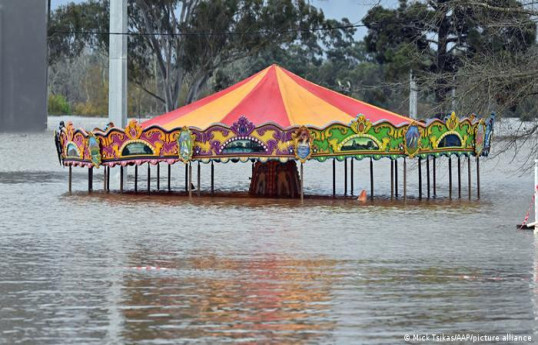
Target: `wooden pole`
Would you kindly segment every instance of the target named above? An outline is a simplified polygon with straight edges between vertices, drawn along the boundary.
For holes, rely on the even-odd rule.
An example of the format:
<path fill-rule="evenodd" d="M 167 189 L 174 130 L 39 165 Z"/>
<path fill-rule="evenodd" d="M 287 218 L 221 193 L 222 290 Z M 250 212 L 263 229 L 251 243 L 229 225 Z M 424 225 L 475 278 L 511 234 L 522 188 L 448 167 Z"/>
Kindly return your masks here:
<path fill-rule="evenodd" d="M 422 159 L 420 156 L 418 159 L 418 175 L 419 193 L 419 200 L 422 200 Z"/>
<path fill-rule="evenodd" d="M 476 160 L 476 165 L 477 183 L 477 199 L 480 199 L 480 169 L 479 158 L 477 155 Z"/>
<path fill-rule="evenodd" d="M 430 199 L 431 196 L 430 191 L 430 163 L 429 156 L 426 157 L 427 179 L 427 199 Z"/>
<path fill-rule="evenodd" d="M 373 200 L 374 198 L 374 184 L 373 167 L 373 160 L 374 159 L 370 158 L 370 176 L 371 188 L 371 192 L 370 199 Z"/>
<path fill-rule="evenodd" d="M 200 161 L 198 161 L 197 172 L 197 196 L 200 197 L 201 191 L 201 168 Z"/>
<path fill-rule="evenodd" d="M 354 159 L 352 156 L 351 161 L 351 178 L 350 185 L 351 189 L 350 193 L 352 197 L 354 194 Z"/>
<path fill-rule="evenodd" d="M 336 160 L 334 157 L 333 162 L 333 198 L 335 198 L 336 194 L 336 181 L 335 177 L 336 173 Z"/>
<path fill-rule="evenodd" d="M 188 164 L 188 188 L 189 198 L 192 198 L 192 165 L 190 161 Z"/>
<path fill-rule="evenodd" d="M 301 195 L 300 193 L 301 198 L 301 202 L 305 201 L 304 200 L 304 176 L 303 167 L 303 163 L 301 162 L 300 166 L 300 170 L 301 176 L 300 181 Z"/>
<path fill-rule="evenodd" d="M 457 164 L 458 170 L 457 168 L 458 174 L 458 198 L 461 199 L 461 171 L 460 156 L 458 156 Z"/>
<path fill-rule="evenodd" d="M 452 199 L 452 164 L 451 157 L 449 157 L 449 162 L 448 160 L 449 168 L 449 198 Z"/>
<path fill-rule="evenodd" d="M 436 198 L 436 158 L 434 155 L 433 160 L 433 197 Z"/>
<path fill-rule="evenodd" d="M 73 166 L 69 165 L 69 169 L 68 184 L 68 190 L 70 194 L 72 191 L 72 167 Z"/>
<path fill-rule="evenodd" d="M 123 193 L 124 185 L 124 170 L 123 166 L 120 166 L 120 192 Z"/>
<path fill-rule="evenodd" d="M 138 193 L 138 166 L 139 165 L 135 164 L 135 193 Z"/>
<path fill-rule="evenodd" d="M 148 161 L 147 170 L 147 193 L 150 194 L 150 185 L 151 175 L 150 164 Z"/>
<path fill-rule="evenodd" d="M 390 176 L 391 188 L 391 199 L 395 198 L 394 197 L 394 162 L 391 158 Z"/>
<path fill-rule="evenodd" d="M 168 185 L 168 192 L 172 191 L 171 190 L 171 164 L 169 164 L 168 167 L 168 181 L 167 179 Z"/>
<path fill-rule="evenodd" d="M 468 156 L 467 159 L 467 183 L 469 186 L 469 200 L 471 200 L 471 156 Z"/>
<path fill-rule="evenodd" d="M 398 159 L 397 157 L 394 161 L 394 195 L 397 199 L 398 197 Z"/>
<path fill-rule="evenodd" d="M 347 164 L 347 158 L 348 157 L 344 158 L 344 196 L 347 196 Z"/>
<path fill-rule="evenodd" d="M 93 188 L 93 167 L 90 167 L 88 170 L 88 191 L 91 192 L 92 192 Z"/>
<path fill-rule="evenodd" d="M 403 166 L 403 192 L 404 200 L 408 199 L 407 198 L 407 170 L 406 157 L 404 157 Z"/>
<path fill-rule="evenodd" d="M 160 188 L 160 163 L 158 163 L 157 166 L 157 189 L 159 192 Z"/>
<path fill-rule="evenodd" d="M 214 163 L 215 162 L 211 161 L 211 195 L 214 195 Z"/>

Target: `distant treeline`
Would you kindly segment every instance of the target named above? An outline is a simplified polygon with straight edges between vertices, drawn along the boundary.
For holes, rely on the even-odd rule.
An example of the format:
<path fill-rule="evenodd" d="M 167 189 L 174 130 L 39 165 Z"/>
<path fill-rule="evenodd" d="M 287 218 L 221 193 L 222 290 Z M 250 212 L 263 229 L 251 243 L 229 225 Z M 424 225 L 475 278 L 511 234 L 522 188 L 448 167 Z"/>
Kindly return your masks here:
<path fill-rule="evenodd" d="M 457 0 L 401 1 L 395 10 L 378 5 L 371 8 L 362 23 L 355 24 L 344 18 L 338 20 L 326 18 L 321 10 L 304 0 L 172 0 L 166 1 L 128 0 L 129 23 L 128 38 L 129 115 L 134 116 L 149 116 L 163 113 L 225 88 L 271 64 L 276 63 L 313 82 L 381 107 L 403 114 L 408 114 L 409 81 L 411 72 L 419 90 L 418 117 L 425 118 L 455 110 L 460 115 L 474 113 L 486 115 L 491 111 L 504 115 L 536 120 L 538 112 L 538 47 L 536 39 L 536 12 L 522 0 Z M 49 113 L 103 116 L 108 113 L 108 53 L 109 1 L 88 0 L 59 7 L 51 15 L 48 34 L 49 50 Z M 367 27 L 367 35 L 360 41 L 353 36 L 358 25 Z"/>

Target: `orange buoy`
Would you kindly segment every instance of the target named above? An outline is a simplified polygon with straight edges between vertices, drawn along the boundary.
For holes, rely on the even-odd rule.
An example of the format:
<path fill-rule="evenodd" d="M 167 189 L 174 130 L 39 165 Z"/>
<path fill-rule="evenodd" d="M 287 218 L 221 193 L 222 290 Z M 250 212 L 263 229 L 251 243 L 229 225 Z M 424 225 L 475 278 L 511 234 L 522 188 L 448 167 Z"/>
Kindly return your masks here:
<path fill-rule="evenodd" d="M 362 190 L 357 200 L 361 202 L 365 202 L 367 201 L 367 197 L 366 190 Z"/>

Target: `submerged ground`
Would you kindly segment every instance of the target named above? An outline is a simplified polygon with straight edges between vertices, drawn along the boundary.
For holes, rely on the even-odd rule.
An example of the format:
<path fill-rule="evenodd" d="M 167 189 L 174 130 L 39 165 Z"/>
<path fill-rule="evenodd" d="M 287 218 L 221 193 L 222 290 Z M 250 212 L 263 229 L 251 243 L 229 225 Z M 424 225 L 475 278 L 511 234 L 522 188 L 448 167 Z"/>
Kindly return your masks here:
<path fill-rule="evenodd" d="M 532 171 L 520 177 L 510 154 L 481 161 L 481 201 L 475 200 L 475 174 L 473 165 L 473 200 L 437 200 L 407 203 L 382 201 L 364 205 L 355 201 L 307 200 L 303 204 L 295 200 L 204 198 L 190 200 L 175 196 L 102 194 L 102 169 L 96 171 L 95 193 L 88 195 L 85 169 L 74 169 L 74 194 L 67 194 L 67 171 L 57 163 L 51 132 L 33 134 L 0 134 L 0 271 L 0 344 L 34 343 L 43 344 L 83 344 L 121 343 L 160 344 L 240 342 L 393 344 L 403 342 L 405 334 L 462 333 L 538 335 L 535 319 L 538 314 L 536 278 L 538 271 L 537 239 L 529 232 L 515 231 L 515 224 L 521 222 L 530 203 L 533 189 Z M 249 188 L 250 164 L 216 164 L 216 189 L 223 191 Z M 332 190 L 331 164 L 306 163 L 306 194 L 330 194 Z M 376 190 L 385 197 L 390 193 L 388 161 L 375 162 Z M 355 163 L 355 191 L 369 188 L 368 162 Z M 438 166 L 438 195 L 447 196 L 448 181 L 445 158 Z M 173 189 L 183 189 L 183 168 L 179 165 L 173 166 Z M 413 168 L 409 174 L 409 193 L 417 195 L 417 172 Z M 202 165 L 202 187 L 209 187 L 209 166 Z M 338 164 L 338 192 L 343 190 L 342 163 Z M 467 198 L 467 175 L 462 175 L 463 196 Z M 141 169 L 140 186 L 145 189 L 145 168 Z M 111 187 L 118 185 L 117 171 L 112 173 Z"/>

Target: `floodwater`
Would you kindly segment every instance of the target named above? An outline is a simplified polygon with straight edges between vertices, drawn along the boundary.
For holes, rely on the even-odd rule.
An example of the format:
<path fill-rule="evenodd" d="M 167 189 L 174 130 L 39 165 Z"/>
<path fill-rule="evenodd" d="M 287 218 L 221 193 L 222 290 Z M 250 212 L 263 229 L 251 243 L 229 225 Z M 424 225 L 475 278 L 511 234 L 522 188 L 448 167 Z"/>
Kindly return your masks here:
<path fill-rule="evenodd" d="M 87 170 L 74 168 L 72 195 L 67 193 L 67 169 L 58 165 L 51 131 L 37 134 L 0 134 L 0 344 L 155 344 L 202 343 L 385 344 L 404 343 L 404 334 L 511 334 L 538 337 L 537 242 L 532 232 L 516 231 L 515 224 L 521 222 L 529 206 L 533 189 L 532 170 L 520 177 L 510 155 L 481 160 L 481 200 L 476 200 L 476 171 L 472 164 L 472 201 L 468 200 L 466 159 L 462 161 L 462 199 L 448 200 L 446 159 L 437 160 L 437 200 L 390 201 L 390 163 L 382 160 L 374 163 L 376 194 L 382 196 L 372 203 L 360 204 L 355 200 L 306 199 L 303 205 L 297 200 L 254 199 L 214 197 L 188 198 L 176 195 L 102 193 L 102 169 L 95 170 L 94 193 L 87 193 Z M 248 190 L 250 163 L 215 164 L 215 184 L 218 191 Z M 332 194 L 332 164 L 308 162 L 305 166 L 305 194 Z M 355 161 L 355 192 L 369 188 L 368 161 Z M 184 189 L 184 166 L 174 165 L 172 171 L 172 189 Z M 414 197 L 418 194 L 416 165 L 409 163 L 408 193 Z M 337 175 L 338 193 L 343 194 L 343 163 L 338 163 Z M 202 188 L 209 188 L 209 166 L 202 165 Z M 140 168 L 139 189 L 146 189 L 145 167 Z M 111 188 L 118 188 L 118 170 L 112 170 Z M 454 194 L 457 198 L 457 176 L 454 168 Z M 167 183 L 163 164 L 161 187 Z M 133 188 L 130 174 L 128 188 Z"/>

